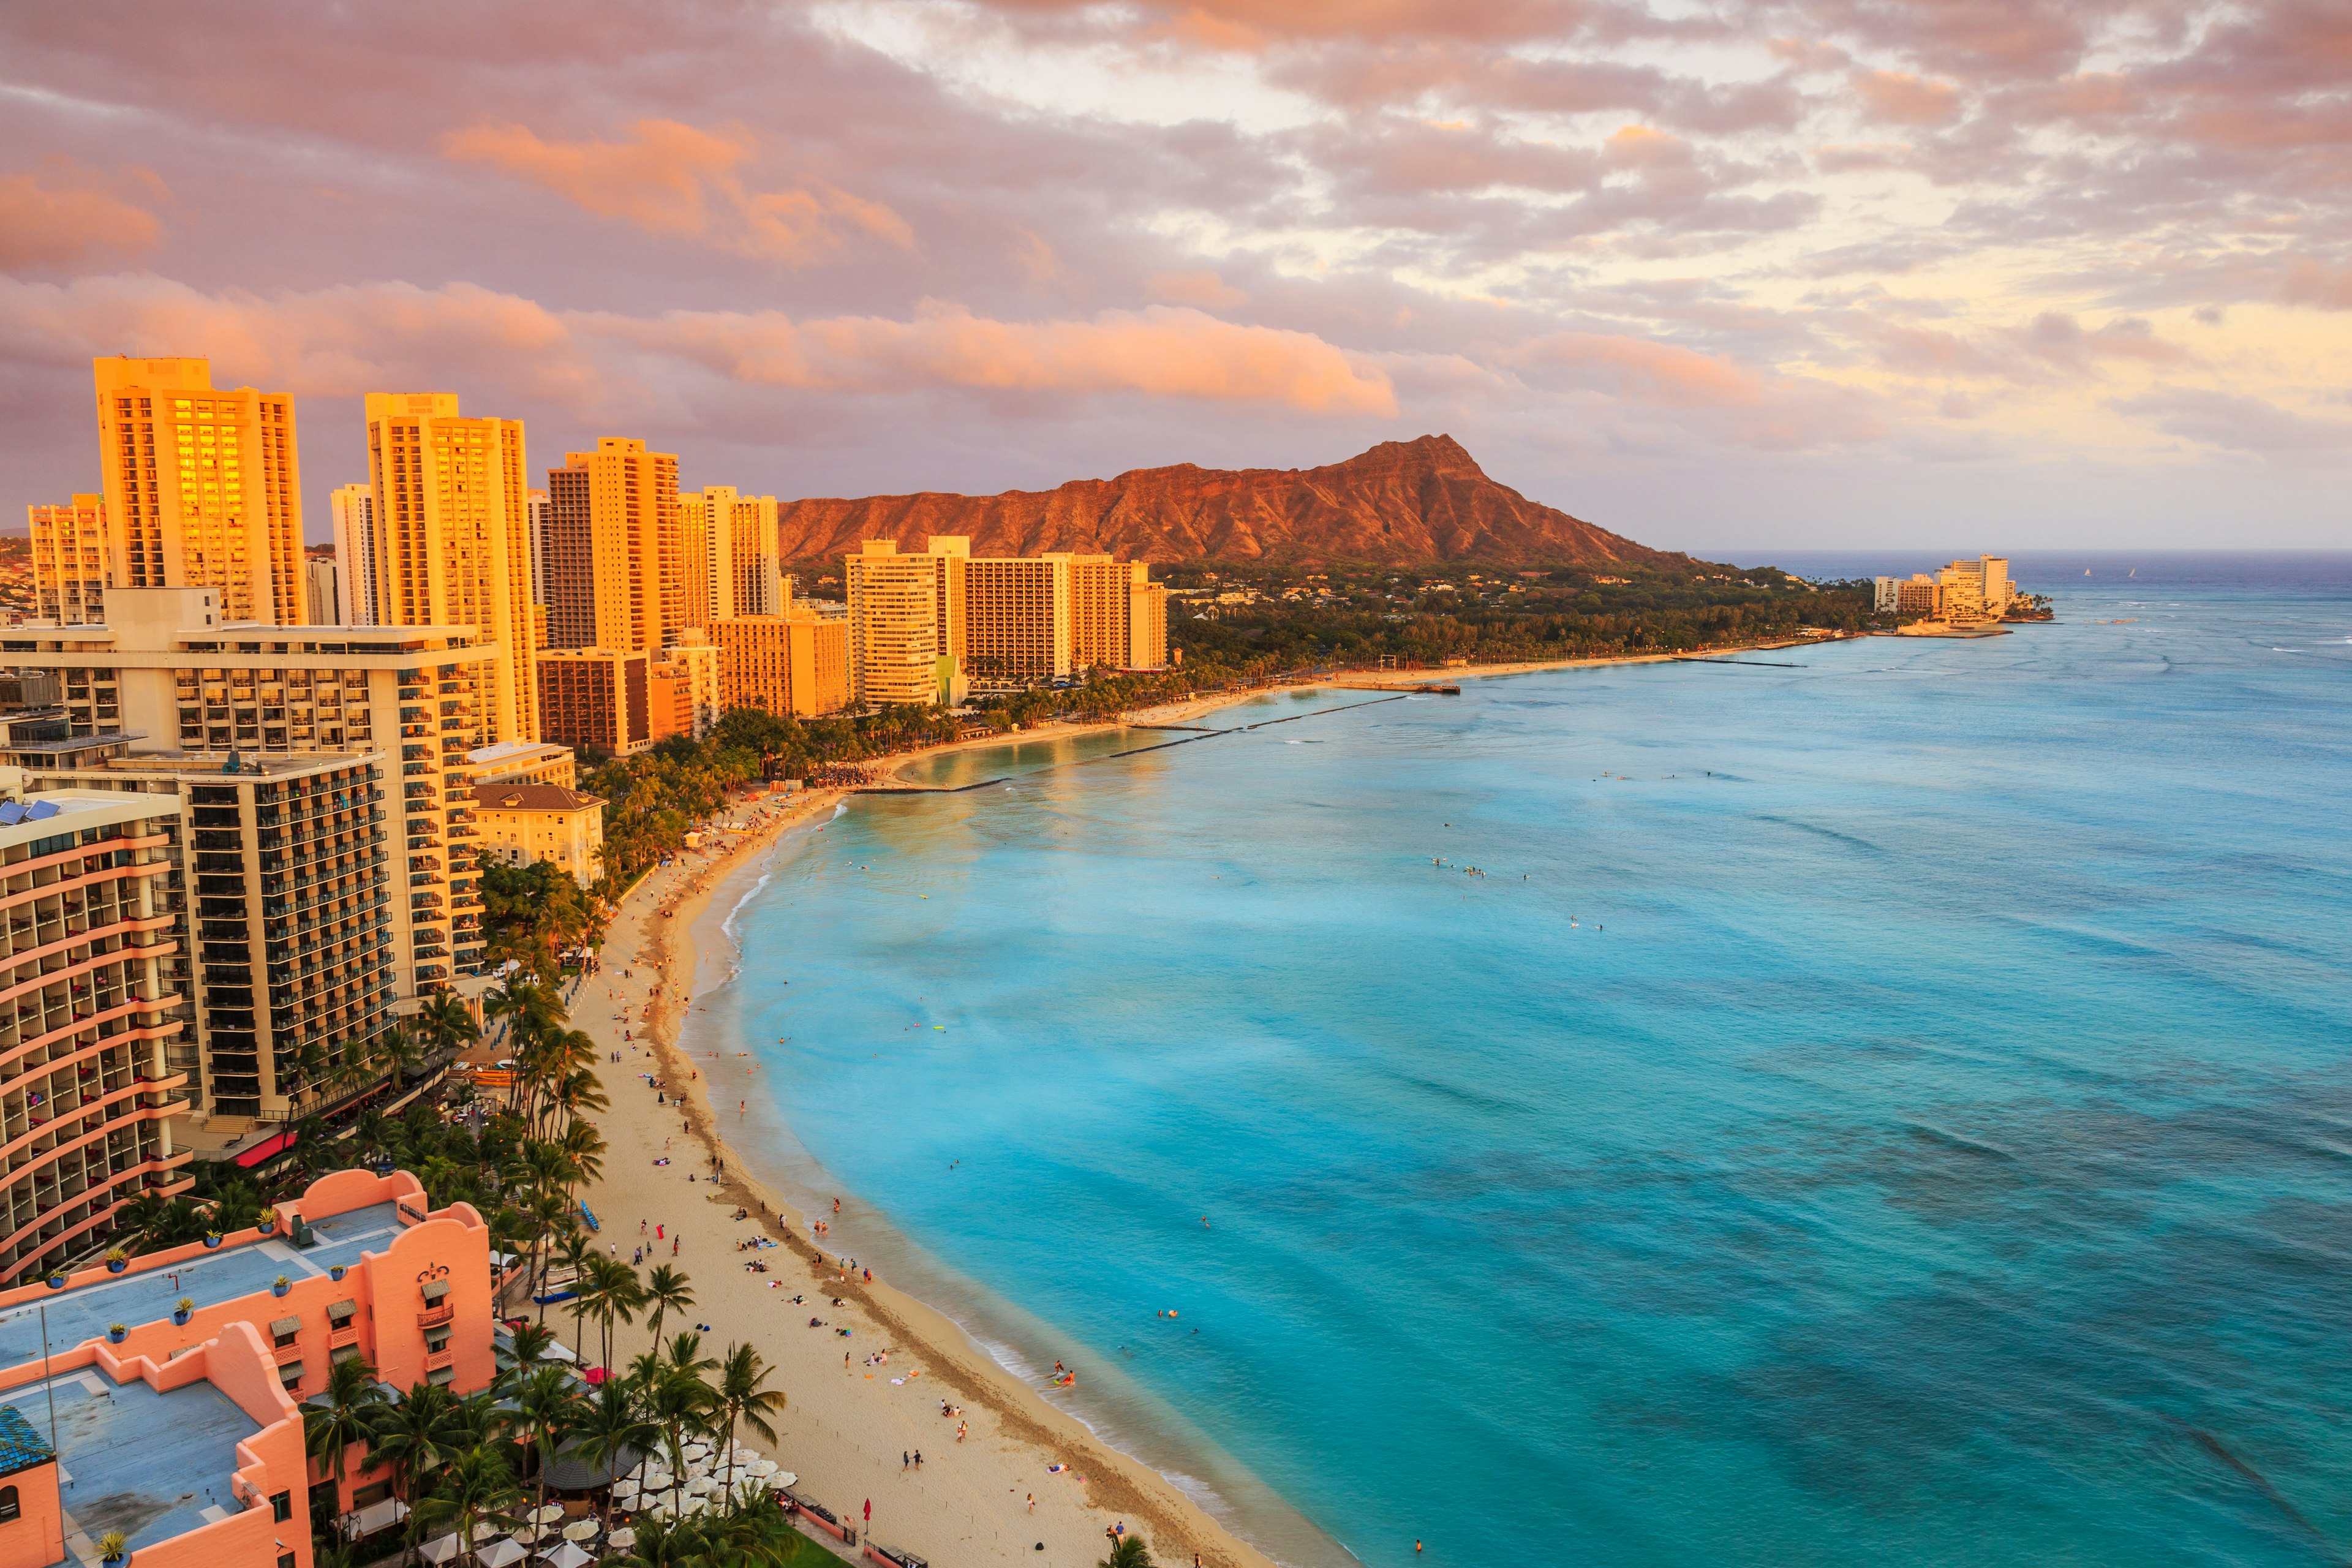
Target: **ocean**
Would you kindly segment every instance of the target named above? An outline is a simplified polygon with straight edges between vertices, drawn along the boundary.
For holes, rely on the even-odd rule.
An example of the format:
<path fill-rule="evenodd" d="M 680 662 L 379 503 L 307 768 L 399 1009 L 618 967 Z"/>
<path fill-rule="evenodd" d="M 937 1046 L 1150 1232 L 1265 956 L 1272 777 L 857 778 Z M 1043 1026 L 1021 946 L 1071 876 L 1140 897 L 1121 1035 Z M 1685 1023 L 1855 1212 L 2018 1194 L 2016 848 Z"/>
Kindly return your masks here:
<path fill-rule="evenodd" d="M 1698 662 L 1467 680 L 1459 698 L 1286 692 L 1209 716 L 1210 738 L 1149 731 L 942 759 L 941 782 L 999 781 L 956 795 L 867 797 L 784 847 L 733 917 L 743 968 L 697 1027 L 758 1053 L 751 1144 L 809 1199 L 848 1198 L 835 1242 L 950 1312 L 1017 1369 L 1068 1362 L 1080 1384 L 1057 1398 L 1289 1563 L 1900 1564 L 2314 1564 L 2352 1554 L 2352 557 L 2020 557 L 2023 585 L 2058 596 L 2060 621 L 1977 642 L 1875 639 Z M 1926 560 L 1779 557 L 1811 576 L 1914 569 Z"/>

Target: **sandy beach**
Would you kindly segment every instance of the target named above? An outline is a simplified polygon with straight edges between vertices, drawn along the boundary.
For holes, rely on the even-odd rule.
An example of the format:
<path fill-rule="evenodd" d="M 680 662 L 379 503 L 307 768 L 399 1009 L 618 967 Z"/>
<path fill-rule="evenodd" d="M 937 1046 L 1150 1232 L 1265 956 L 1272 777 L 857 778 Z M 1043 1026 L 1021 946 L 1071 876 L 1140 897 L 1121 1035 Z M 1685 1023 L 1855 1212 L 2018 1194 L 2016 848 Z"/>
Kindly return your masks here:
<path fill-rule="evenodd" d="M 759 1152 L 732 1147 L 726 1132 L 744 1121 L 743 1105 L 713 1107 L 706 1091 L 723 1058 L 750 1055 L 740 1043 L 698 1039 L 681 1048 L 698 955 L 732 952 L 722 921 L 788 834 L 821 832 L 845 793 L 825 789 L 745 806 L 727 818 L 748 824 L 645 878 L 614 913 L 600 970 L 585 978 L 571 1007 L 573 1023 L 601 1043 L 612 1110 L 597 1121 L 608 1144 L 603 1177 L 582 1194 L 602 1222 L 598 1238 L 620 1257 L 677 1264 L 690 1275 L 697 1305 L 667 1329 L 706 1324 L 714 1345 L 747 1341 L 767 1357 L 790 1401 L 772 1457 L 802 1478 L 799 1489 L 854 1522 L 872 1501 L 872 1538 L 941 1563 L 1017 1563 L 1084 1568 L 1103 1555 L 1105 1529 L 1120 1521 L 1148 1536 L 1160 1562 L 1268 1568 L 1272 1564 L 1148 1465 L 1118 1451 L 993 1360 L 953 1321 L 881 1279 L 845 1272 L 823 1215 L 795 1211 L 759 1170 Z M 1128 726 L 1181 726 L 1273 690 L 1360 690 L 1608 664 L 1660 662 L 1787 646 L 1762 643 L 1746 649 L 1399 672 L 1352 672 L 1315 681 L 1210 694 L 1100 723 L 1055 723 L 922 749 L 894 760 L 894 771 L 944 752 L 1074 736 Z M 616 1333 L 616 1360 L 646 1344 L 644 1323 Z"/>
<path fill-rule="evenodd" d="M 1116 1451 L 996 1363 L 950 1321 L 879 1279 L 846 1276 L 810 1215 L 792 1211 L 723 1133 L 739 1107 L 712 1108 L 703 1094 L 711 1060 L 690 1061 L 678 1047 L 697 953 L 724 942 L 722 916 L 786 832 L 813 831 L 832 816 L 837 793 L 815 792 L 734 815 L 752 826 L 649 876 L 625 900 L 607 933 L 602 970 L 586 977 L 572 1005 L 572 1022 L 604 1045 L 611 1110 L 597 1120 L 608 1144 L 603 1178 L 582 1194 L 601 1221 L 599 1239 L 625 1259 L 646 1246 L 646 1266 L 672 1261 L 690 1275 L 697 1305 L 664 1329 L 707 1324 L 713 1346 L 749 1342 L 769 1361 L 789 1401 L 772 1457 L 801 1477 L 800 1490 L 852 1521 L 872 1501 L 872 1538 L 945 1564 L 1017 1563 L 1082 1568 L 1104 1554 L 1106 1528 L 1120 1521 L 1147 1536 L 1160 1563 L 1268 1568 L 1269 1559 L 1234 1537 L 1155 1470 Z M 616 1360 L 645 1348 L 644 1323 L 616 1331 Z M 760 1237 L 774 1245 L 739 1251 Z"/>

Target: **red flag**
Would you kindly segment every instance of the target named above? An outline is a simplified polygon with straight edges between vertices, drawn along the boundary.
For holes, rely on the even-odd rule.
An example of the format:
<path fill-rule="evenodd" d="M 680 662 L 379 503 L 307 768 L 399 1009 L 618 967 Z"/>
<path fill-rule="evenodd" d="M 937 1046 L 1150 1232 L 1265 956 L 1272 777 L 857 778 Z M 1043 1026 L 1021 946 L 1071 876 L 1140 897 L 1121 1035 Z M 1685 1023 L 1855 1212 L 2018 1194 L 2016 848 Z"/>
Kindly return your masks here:
<path fill-rule="evenodd" d="M 864 1502 L 864 1521 L 870 1525 L 871 1516 L 871 1502 L 869 1498 Z"/>

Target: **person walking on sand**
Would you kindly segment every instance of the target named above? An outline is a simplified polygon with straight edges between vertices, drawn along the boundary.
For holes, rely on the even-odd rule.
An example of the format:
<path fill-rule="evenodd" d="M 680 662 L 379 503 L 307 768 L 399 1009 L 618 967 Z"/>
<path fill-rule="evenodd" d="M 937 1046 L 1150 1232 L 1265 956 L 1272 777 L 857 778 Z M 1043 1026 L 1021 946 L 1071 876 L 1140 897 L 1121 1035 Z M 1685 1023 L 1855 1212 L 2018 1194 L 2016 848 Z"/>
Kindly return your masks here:
<path fill-rule="evenodd" d="M 1034 1514 L 1035 1501 L 1034 1492 L 1030 1492 L 1026 1497 L 1027 1511 Z M 1196 1555 L 1196 1565 L 1197 1563 L 1197 1553 Z"/>

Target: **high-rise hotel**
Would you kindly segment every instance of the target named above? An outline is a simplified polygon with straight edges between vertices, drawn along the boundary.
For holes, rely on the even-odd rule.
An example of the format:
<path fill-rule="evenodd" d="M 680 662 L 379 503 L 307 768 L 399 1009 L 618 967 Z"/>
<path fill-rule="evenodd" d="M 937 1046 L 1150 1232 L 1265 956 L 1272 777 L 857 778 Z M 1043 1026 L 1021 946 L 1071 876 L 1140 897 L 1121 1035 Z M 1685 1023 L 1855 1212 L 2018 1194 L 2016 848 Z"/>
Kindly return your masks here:
<path fill-rule="evenodd" d="M 1166 589 L 1150 581 L 1145 563 L 1118 562 L 1107 555 L 1053 552 L 1033 557 L 972 557 L 968 537 L 931 536 L 922 552 L 901 552 L 890 540 L 870 540 L 845 561 L 851 681 L 856 700 L 866 703 L 953 702 L 970 687 L 1009 689 L 1064 678 L 1091 668 L 1157 669 L 1167 663 Z"/>

